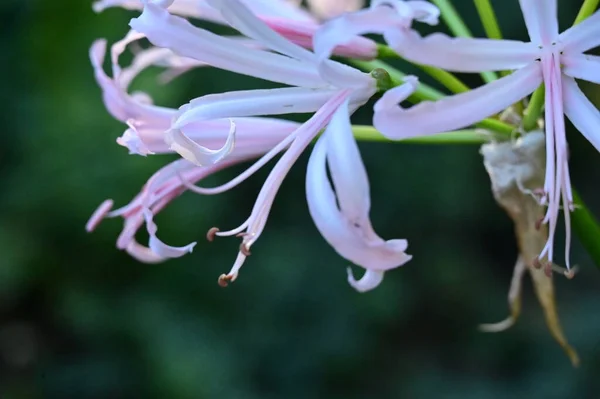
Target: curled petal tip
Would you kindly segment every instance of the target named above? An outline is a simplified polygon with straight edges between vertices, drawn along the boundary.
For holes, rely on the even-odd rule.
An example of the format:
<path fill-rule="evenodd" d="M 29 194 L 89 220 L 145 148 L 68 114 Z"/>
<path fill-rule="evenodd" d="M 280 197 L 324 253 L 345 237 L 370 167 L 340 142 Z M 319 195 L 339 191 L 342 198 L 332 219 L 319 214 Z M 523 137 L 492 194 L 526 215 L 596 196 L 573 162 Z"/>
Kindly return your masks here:
<path fill-rule="evenodd" d="M 103 202 L 94 212 L 86 224 L 86 232 L 92 232 L 107 215 L 113 207 L 113 201 L 109 199 Z"/>
<path fill-rule="evenodd" d="M 180 129 L 172 129 L 167 132 L 165 136 L 165 143 L 174 151 L 178 153 L 185 159 L 199 166 L 213 165 L 220 161 L 232 152 L 235 145 L 236 124 L 230 121 L 230 129 L 225 144 L 219 149 L 213 150 L 203 147 L 184 134 Z"/>
<path fill-rule="evenodd" d="M 371 290 L 375 288 L 383 281 L 384 273 L 383 271 L 375 271 L 367 269 L 363 277 L 358 280 L 354 278 L 351 268 L 347 268 L 347 273 L 348 277 L 347 278 L 348 282 L 353 288 L 359 292 L 363 293 Z"/>

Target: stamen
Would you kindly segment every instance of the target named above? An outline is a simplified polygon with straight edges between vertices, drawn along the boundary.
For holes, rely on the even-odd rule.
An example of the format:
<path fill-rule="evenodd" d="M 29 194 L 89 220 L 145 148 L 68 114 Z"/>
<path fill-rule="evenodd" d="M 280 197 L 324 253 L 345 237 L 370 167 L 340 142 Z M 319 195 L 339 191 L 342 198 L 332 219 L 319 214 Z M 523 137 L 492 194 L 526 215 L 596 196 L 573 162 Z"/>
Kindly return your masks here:
<path fill-rule="evenodd" d="M 220 231 L 218 227 L 213 227 L 211 228 L 210 228 L 206 235 L 206 237 L 209 242 L 213 242 L 218 232 Z"/>
<path fill-rule="evenodd" d="M 540 230 L 542 225 L 544 222 L 544 217 L 540 217 L 536 222 L 535 224 L 535 228 L 536 230 Z M 539 263 L 539 260 L 538 261 Z"/>
<path fill-rule="evenodd" d="M 218 281 L 218 285 L 222 287 L 227 287 L 233 280 L 232 276 L 224 274 L 223 274 L 219 276 Z"/>
<path fill-rule="evenodd" d="M 534 258 L 532 262 L 532 266 L 537 269 L 541 269 L 542 266 L 539 258 L 537 257 L 535 258 Z"/>

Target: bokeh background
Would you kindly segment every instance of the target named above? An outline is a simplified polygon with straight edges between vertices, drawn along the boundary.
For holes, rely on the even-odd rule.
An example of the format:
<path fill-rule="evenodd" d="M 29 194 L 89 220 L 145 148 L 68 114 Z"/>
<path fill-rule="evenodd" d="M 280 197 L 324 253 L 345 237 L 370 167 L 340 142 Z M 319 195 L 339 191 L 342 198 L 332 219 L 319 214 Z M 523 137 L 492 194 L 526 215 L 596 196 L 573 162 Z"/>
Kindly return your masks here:
<path fill-rule="evenodd" d="M 267 227 L 236 283 L 224 290 L 216 284 L 217 277 L 230 268 L 240 242 L 225 238 L 209 244 L 202 238 L 210 226 L 235 226 L 245 219 L 268 170 L 262 172 L 234 191 L 214 198 L 185 193 L 157 217 L 162 238 L 169 243 L 199 242 L 193 254 L 159 265 L 141 265 L 114 247 L 121 220 L 106 220 L 93 235 L 83 231 L 88 216 L 104 198 L 113 198 L 118 206 L 129 201 L 153 172 L 174 157 L 135 157 L 114 142 L 125 128 L 105 111 L 86 53 L 94 39 L 104 37 L 112 43 L 127 32 L 127 21 L 137 13 L 114 9 L 95 16 L 87 0 L 1 0 L 0 5 L 0 106 L 3 130 L 0 141 L 0 398 L 426 398 L 597 398 L 600 391 L 600 272 L 576 240 L 572 260 L 582 268 L 575 280 L 555 279 L 560 313 L 567 336 L 583 358 L 580 368 L 575 370 L 549 334 L 528 278 L 524 288 L 522 317 L 514 328 L 496 335 L 477 332 L 478 323 L 498 321 L 507 315 L 506 296 L 517 251 L 511 221 L 496 205 L 476 146 L 435 147 L 390 143 L 360 143 L 371 179 L 374 227 L 384 237 L 408 237 L 413 261 L 387 275 L 383 285 L 369 294 L 357 294 L 346 284 L 346 263 L 321 238 L 309 217 L 304 195 L 305 156 L 295 165 L 278 196 Z M 134 86 L 149 91 L 160 104 L 176 106 L 202 94 L 262 86 L 260 81 L 202 68 L 183 76 L 164 88 L 155 83 L 156 69 L 143 74 Z M 600 156 L 578 133 L 570 131 L 572 179 L 595 214 L 600 216 L 599 170 Z M 506 37 L 526 38 L 516 0 L 494 2 Z M 454 1 L 476 35 L 483 35 L 472 1 Z M 569 26 L 581 1 L 560 1 L 561 26 Z M 361 110 L 353 122 L 369 124 L 369 111 Z M 207 183 L 212 185 L 235 174 L 227 170 Z M 591 97 L 600 100 L 598 88 L 585 87 Z M 466 77 L 473 86 L 481 83 L 476 75 Z"/>

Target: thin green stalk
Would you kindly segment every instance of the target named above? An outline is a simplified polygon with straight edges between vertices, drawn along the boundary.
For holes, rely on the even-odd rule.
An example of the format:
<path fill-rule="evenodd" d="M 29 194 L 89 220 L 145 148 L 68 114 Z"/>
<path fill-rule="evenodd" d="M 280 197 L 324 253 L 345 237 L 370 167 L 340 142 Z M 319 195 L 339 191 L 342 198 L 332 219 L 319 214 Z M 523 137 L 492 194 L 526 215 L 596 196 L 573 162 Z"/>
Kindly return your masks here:
<path fill-rule="evenodd" d="M 490 130 L 494 132 L 500 133 L 506 136 L 510 136 L 514 131 L 515 127 L 511 125 L 496 119 L 488 118 L 481 121 L 474 126 L 476 126 L 483 129 Z"/>
<path fill-rule="evenodd" d="M 574 201 L 576 208 L 574 212 L 572 212 L 572 221 L 574 230 L 580 241 L 594 262 L 596 267 L 600 269 L 600 226 L 597 220 L 594 216 L 588 209 L 577 192 L 573 190 Z"/>
<path fill-rule="evenodd" d="M 393 81 L 393 86 L 397 86 L 401 84 L 406 76 L 405 74 L 382 61 L 378 60 L 369 61 L 350 59 L 348 62 L 360 69 L 366 72 L 370 72 L 375 69 L 380 68 L 385 69 L 389 74 Z M 443 93 L 432 87 L 422 83 L 420 83 L 418 88 L 408 100 L 413 103 L 427 100 L 434 101 L 441 99 L 445 96 Z"/>
<path fill-rule="evenodd" d="M 474 2 L 481 20 L 483 26 L 487 36 L 492 39 L 502 39 L 502 35 L 495 13 L 491 4 L 489 0 L 474 0 Z"/>
<path fill-rule="evenodd" d="M 461 93 L 466 92 L 470 90 L 470 88 L 453 74 L 442 69 L 437 68 L 425 65 L 416 64 L 419 68 L 442 84 L 445 87 L 449 90 L 454 93 Z"/>
<path fill-rule="evenodd" d="M 527 108 L 524 112 L 523 123 L 523 128 L 527 131 L 533 130 L 538 127 L 538 120 L 542 114 L 542 110 L 545 100 L 545 88 L 543 83 L 533 94 L 530 100 L 529 104 Z"/>
<path fill-rule="evenodd" d="M 575 20 L 573 25 L 575 25 L 581 22 L 585 19 L 593 14 L 596 10 L 600 1 L 600 0 L 585 0 Z"/>
<path fill-rule="evenodd" d="M 450 0 L 431 0 L 437 6 L 441 13 L 442 18 L 453 34 L 458 37 L 474 37 L 452 4 Z M 493 72 L 483 72 L 480 74 L 486 83 L 497 80 L 497 75 Z"/>
<path fill-rule="evenodd" d="M 380 68 L 386 70 L 392 79 L 392 86 L 395 87 L 403 83 L 404 78 L 406 75 L 400 71 L 386 63 L 380 60 L 368 61 L 350 59 L 349 62 L 353 65 L 366 72 L 370 72 L 375 69 Z M 425 84 L 420 83 L 416 91 L 407 100 L 413 104 L 423 101 L 438 101 L 446 96 L 437 90 Z M 515 128 L 511 125 L 496 119 L 488 118 L 475 125 L 478 127 L 493 131 L 505 135 L 511 135 Z"/>
<path fill-rule="evenodd" d="M 416 66 L 432 77 L 453 93 L 462 93 L 470 90 L 470 88 L 457 77 L 453 74 L 442 69 L 426 65 L 411 63 Z M 401 59 L 403 58 L 386 45 L 378 44 L 378 59 L 385 58 L 394 58 Z M 407 62 L 411 61 L 406 60 Z"/>
<path fill-rule="evenodd" d="M 396 141 L 403 143 L 440 145 L 457 144 L 483 144 L 490 141 L 490 137 L 474 129 L 467 129 L 441 133 L 429 136 L 409 138 Z M 352 130 L 356 139 L 362 141 L 385 142 L 390 142 L 390 139 L 386 138 L 378 131 L 374 127 L 365 125 L 353 125 Z"/>

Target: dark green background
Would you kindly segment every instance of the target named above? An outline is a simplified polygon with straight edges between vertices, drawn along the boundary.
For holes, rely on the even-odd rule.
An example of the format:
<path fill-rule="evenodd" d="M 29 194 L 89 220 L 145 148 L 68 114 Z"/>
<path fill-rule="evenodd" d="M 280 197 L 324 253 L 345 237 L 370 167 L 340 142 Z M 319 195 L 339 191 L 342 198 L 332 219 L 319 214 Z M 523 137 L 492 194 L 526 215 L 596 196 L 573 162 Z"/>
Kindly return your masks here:
<path fill-rule="evenodd" d="M 567 336 L 580 353 L 583 365 L 576 371 L 549 334 L 528 280 L 525 286 L 523 314 L 517 326 L 502 334 L 477 333 L 477 323 L 498 321 L 507 314 L 506 296 L 516 252 L 511 222 L 495 204 L 477 147 L 431 147 L 399 144 L 365 143 L 360 145 L 371 178 L 374 227 L 384 238 L 407 237 L 413 260 L 399 270 L 388 273 L 382 287 L 362 296 L 346 285 L 345 260 L 337 256 L 319 234 L 310 219 L 304 197 L 305 154 L 295 166 L 280 191 L 266 229 L 235 284 L 224 290 L 216 284 L 217 276 L 230 268 L 240 242 L 225 238 L 209 244 L 202 238 L 210 226 L 233 227 L 245 219 L 266 174 L 266 169 L 234 191 L 217 197 L 181 196 L 157 218 L 162 239 L 176 245 L 198 240 L 194 254 L 159 265 L 138 264 L 113 246 L 122 222 L 108 220 L 92 235 L 85 234 L 84 225 L 91 212 L 104 198 L 114 198 L 118 206 L 127 202 L 156 169 L 175 157 L 135 157 L 114 142 L 125 128 L 106 113 L 86 54 L 94 38 L 105 37 L 112 43 L 123 36 L 134 13 L 113 9 L 96 16 L 86 0 L 2 0 L 0 7 L 0 55 L 2 131 L 0 143 L 0 398 L 409 398 L 597 398 L 600 394 L 600 274 L 576 241 L 572 260 L 582 268 L 575 280 L 556 279 L 560 312 Z M 159 104 L 176 106 L 205 93 L 261 86 L 260 82 L 226 73 L 198 69 L 163 88 L 154 84 L 155 72 L 142 75 L 135 87 L 150 90 Z M 600 156 L 577 132 L 570 132 L 572 177 L 593 212 L 600 215 L 600 197 L 597 191 Z M 525 30 L 515 0 L 495 2 L 507 37 L 524 38 Z M 471 1 L 456 0 L 476 34 L 482 33 Z M 580 1 L 560 1 L 563 26 L 573 19 Z M 369 110 L 363 108 L 352 121 L 369 124 Z M 230 170 L 207 183 L 214 184 L 234 174 Z M 586 87 L 591 97 L 600 98 L 594 87 Z M 478 77 L 470 76 L 467 82 L 478 85 Z"/>

